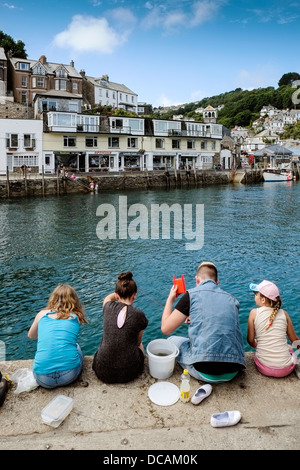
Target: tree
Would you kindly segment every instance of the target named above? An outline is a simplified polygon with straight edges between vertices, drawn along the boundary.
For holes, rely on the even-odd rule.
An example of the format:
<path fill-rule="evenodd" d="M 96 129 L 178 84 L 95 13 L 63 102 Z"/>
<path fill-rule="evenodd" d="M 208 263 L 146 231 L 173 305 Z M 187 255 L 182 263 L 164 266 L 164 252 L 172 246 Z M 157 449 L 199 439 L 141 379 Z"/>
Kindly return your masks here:
<path fill-rule="evenodd" d="M 280 87 L 284 85 L 291 85 L 292 82 L 296 80 L 300 80 L 300 74 L 295 72 L 289 72 L 291 73 L 287 73 L 282 76 L 278 83 L 279 88 Z"/>
<path fill-rule="evenodd" d="M 4 48 L 6 55 L 10 50 L 12 54 L 12 57 L 16 57 L 20 58 L 27 59 L 27 55 L 24 42 L 20 40 L 16 41 L 9 35 L 4 33 L 3 31 L 0 31 L 0 47 Z"/>

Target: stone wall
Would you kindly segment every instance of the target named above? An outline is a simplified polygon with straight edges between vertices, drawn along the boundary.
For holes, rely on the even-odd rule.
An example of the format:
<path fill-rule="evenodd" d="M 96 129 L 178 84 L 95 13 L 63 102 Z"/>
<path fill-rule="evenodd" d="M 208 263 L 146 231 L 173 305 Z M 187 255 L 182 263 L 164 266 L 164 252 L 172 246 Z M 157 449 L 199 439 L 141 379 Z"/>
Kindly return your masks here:
<path fill-rule="evenodd" d="M 32 196 L 40 196 L 57 194 L 80 193 L 86 193 L 91 191 L 89 185 L 92 180 L 98 184 L 98 191 L 115 191 L 160 188 L 194 187 L 198 186 L 211 185 L 227 184 L 231 182 L 230 172 L 201 171 L 195 174 L 186 172 L 170 173 L 151 173 L 129 174 L 125 173 L 121 175 L 103 175 L 79 177 L 75 180 L 58 178 L 54 176 L 50 177 L 26 179 L 22 178 L 10 180 L 3 178 L 0 182 L 0 198 Z"/>

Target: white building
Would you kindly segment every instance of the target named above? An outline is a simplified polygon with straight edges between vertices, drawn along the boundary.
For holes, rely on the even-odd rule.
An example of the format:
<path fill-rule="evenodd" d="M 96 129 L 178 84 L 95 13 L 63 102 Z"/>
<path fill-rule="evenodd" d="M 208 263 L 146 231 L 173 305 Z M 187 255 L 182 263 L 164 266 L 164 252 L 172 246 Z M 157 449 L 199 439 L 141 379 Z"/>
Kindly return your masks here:
<path fill-rule="evenodd" d="M 108 75 L 104 75 L 100 78 L 89 77 L 87 76 L 85 77 L 87 82 L 86 84 L 89 88 L 93 90 L 93 104 L 101 106 L 110 106 L 117 109 L 123 109 L 127 111 L 131 111 L 137 113 L 138 103 L 138 95 L 124 85 L 116 83 L 110 81 Z"/>
<path fill-rule="evenodd" d="M 43 121 L 39 120 L 9 119 L 0 119 L 0 174 L 6 174 L 7 169 L 8 167 L 9 172 L 16 172 L 20 171 L 21 166 L 24 165 L 31 168 L 33 172 L 42 172 L 42 150 L 43 128 Z"/>

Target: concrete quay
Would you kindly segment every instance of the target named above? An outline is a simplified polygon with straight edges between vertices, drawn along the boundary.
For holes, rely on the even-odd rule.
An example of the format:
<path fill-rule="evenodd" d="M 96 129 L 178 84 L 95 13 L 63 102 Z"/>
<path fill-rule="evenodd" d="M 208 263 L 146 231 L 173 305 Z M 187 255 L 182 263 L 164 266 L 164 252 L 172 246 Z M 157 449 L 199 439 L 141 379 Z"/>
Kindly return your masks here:
<path fill-rule="evenodd" d="M 40 387 L 30 392 L 15 394 L 16 384 L 11 385 L 4 403 L 0 410 L 0 450 L 83 450 L 118 451 L 117 455 L 142 451 L 172 451 L 183 454 L 188 451 L 217 450 L 300 450 L 300 381 L 294 372 L 286 378 L 278 379 L 265 377 L 257 371 L 253 362 L 253 352 L 246 352 L 247 369 L 231 382 L 214 385 L 212 394 L 196 407 L 190 402 L 185 404 L 179 401 L 172 406 L 160 406 L 153 403 L 148 396 L 148 388 L 157 381 L 150 376 L 146 357 L 145 370 L 139 378 L 129 384 L 108 385 L 98 380 L 92 369 L 92 356 L 85 357 L 82 377 L 75 384 L 52 390 L 45 390 Z M 57 429 L 43 423 L 41 417 L 41 410 L 59 393 L 74 398 L 74 408 Z M 241 420 L 236 426 L 221 428 L 213 428 L 210 424 L 211 414 L 228 410 L 239 410 L 243 416 Z M 0 369 L 3 375 L 10 375 L 20 368 L 32 368 L 32 360 L 0 362 Z M 166 380 L 180 386 L 181 369 L 176 363 L 174 374 Z M 198 381 L 191 378 L 191 394 L 195 392 L 199 385 Z"/>

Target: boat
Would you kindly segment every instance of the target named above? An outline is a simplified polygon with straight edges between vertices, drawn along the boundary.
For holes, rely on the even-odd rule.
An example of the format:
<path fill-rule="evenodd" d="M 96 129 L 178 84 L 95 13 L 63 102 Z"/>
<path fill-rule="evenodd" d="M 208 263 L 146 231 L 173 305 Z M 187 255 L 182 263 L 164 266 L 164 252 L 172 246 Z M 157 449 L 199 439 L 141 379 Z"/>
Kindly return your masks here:
<path fill-rule="evenodd" d="M 291 171 L 287 171 L 279 169 L 274 169 L 268 168 L 270 169 L 265 169 L 263 172 L 263 178 L 265 182 L 290 181 L 294 180 L 293 179 L 293 174 Z"/>

